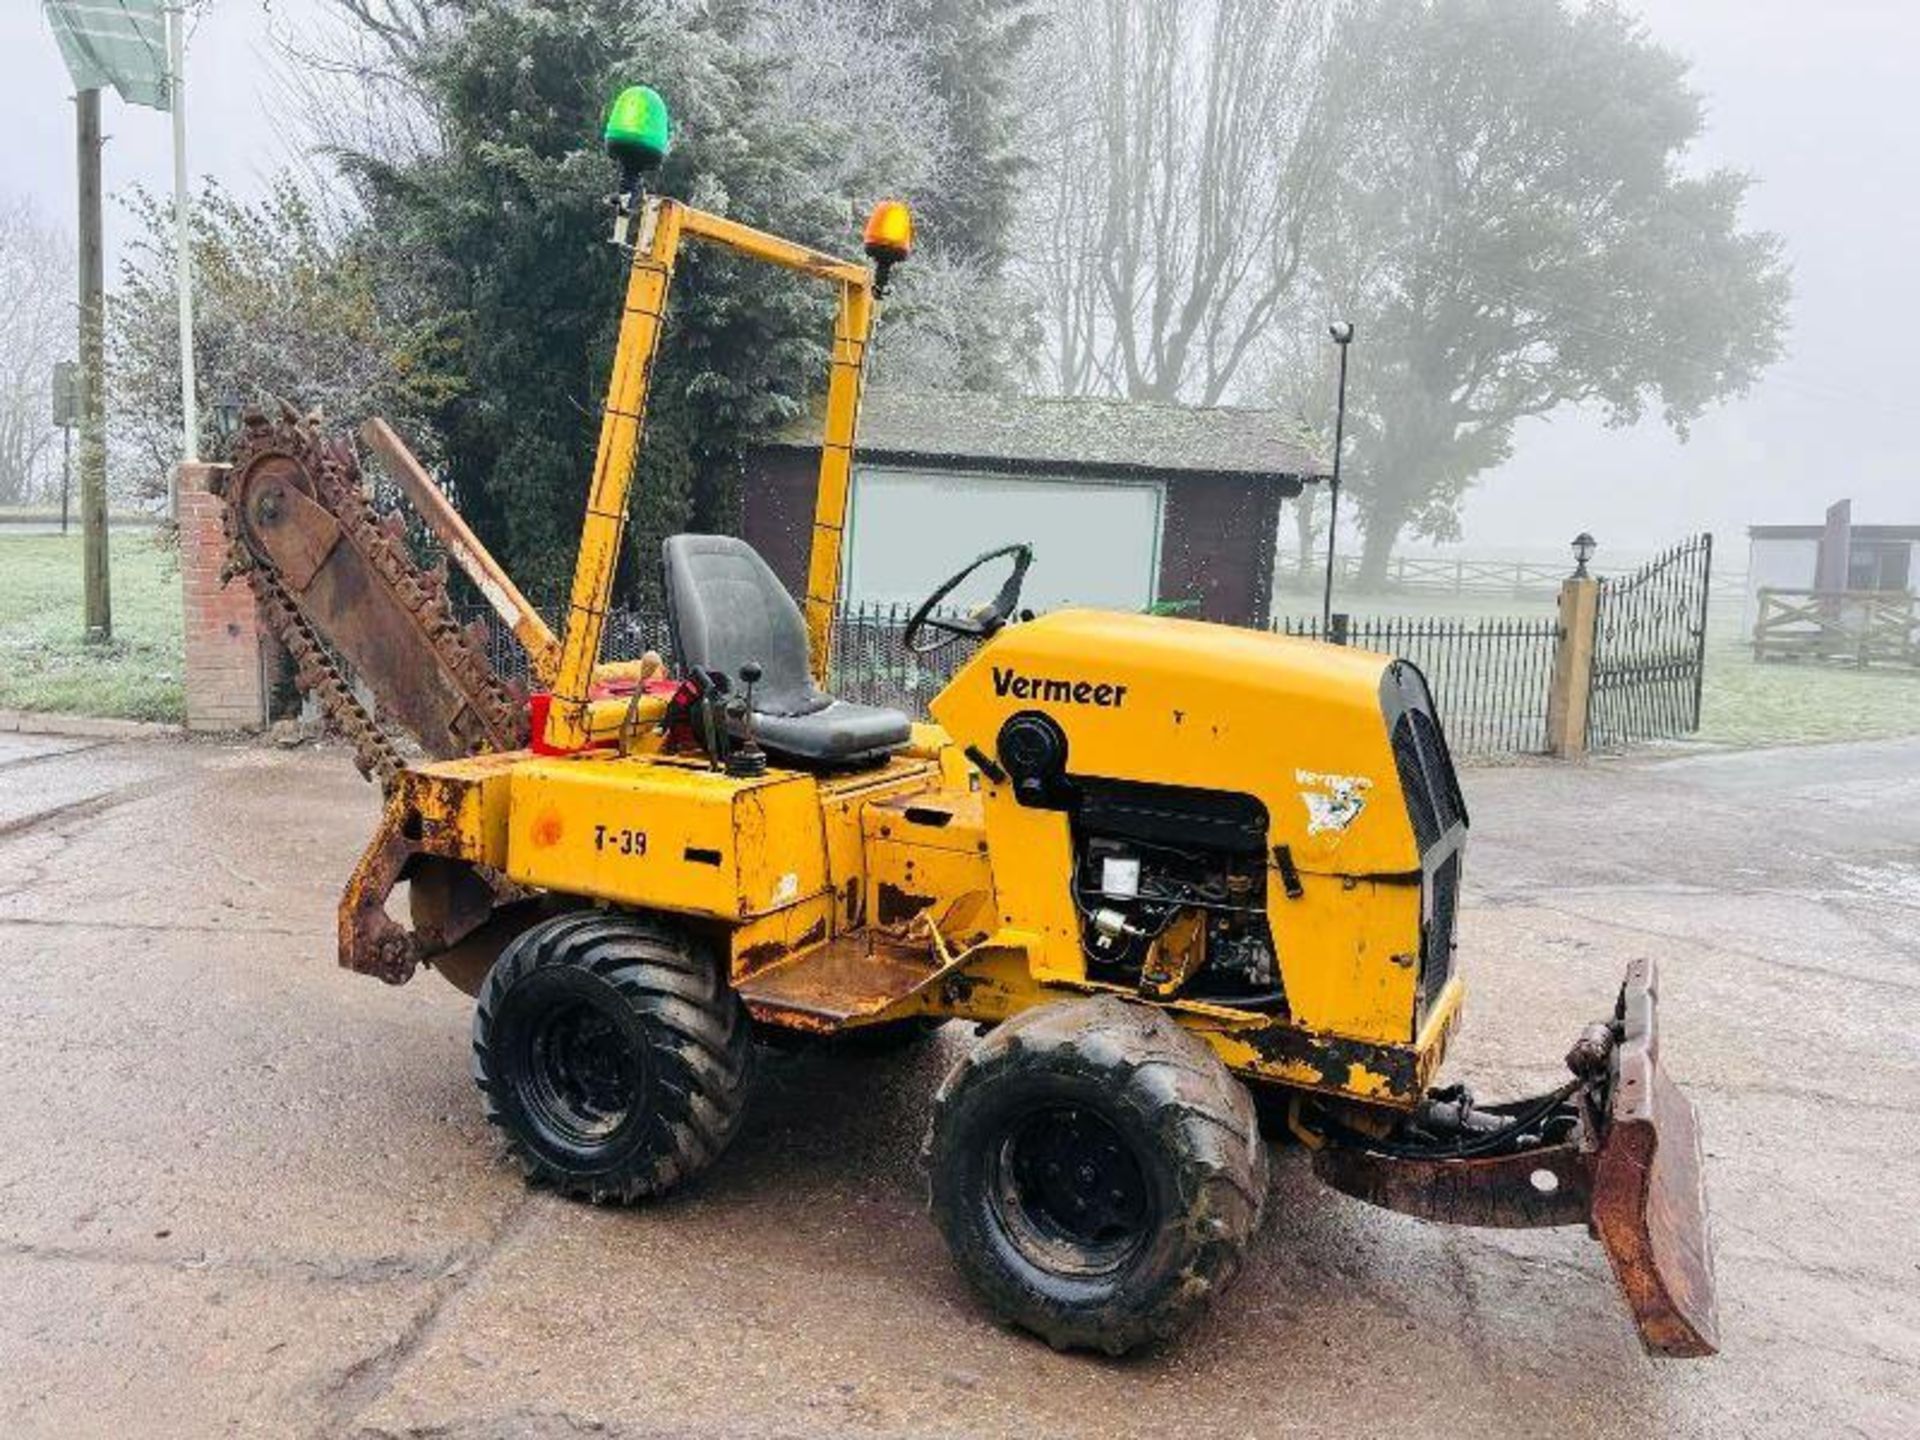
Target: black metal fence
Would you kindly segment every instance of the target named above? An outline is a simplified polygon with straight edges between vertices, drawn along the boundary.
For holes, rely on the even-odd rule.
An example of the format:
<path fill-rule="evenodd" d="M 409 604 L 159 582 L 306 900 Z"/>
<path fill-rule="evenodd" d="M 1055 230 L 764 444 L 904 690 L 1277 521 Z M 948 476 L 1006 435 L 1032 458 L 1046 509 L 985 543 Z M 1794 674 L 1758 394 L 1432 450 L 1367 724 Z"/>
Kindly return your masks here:
<path fill-rule="evenodd" d="M 1487 757 L 1541 753 L 1547 748 L 1547 708 L 1555 654 L 1562 633 L 1556 618 L 1346 617 L 1336 615 L 1333 638 L 1348 645 L 1411 659 L 1427 678 L 1454 755 Z M 1280 633 L 1311 639 L 1326 639 L 1319 616 L 1280 618 L 1273 627 Z"/>
<path fill-rule="evenodd" d="M 1699 728 L 1708 605 L 1711 586 L 1712 536 L 1704 533 L 1679 544 L 1628 575 L 1603 577 L 1599 582 L 1588 718 L 1587 747 L 1601 749 L 1692 734 Z"/>
<path fill-rule="evenodd" d="M 842 609 L 836 616 L 833 643 L 833 691 L 859 703 L 892 707 L 920 717 L 925 714 L 929 702 L 978 648 L 978 642 L 961 637 L 927 655 L 914 655 L 901 642 L 912 606 L 862 604 Z"/>

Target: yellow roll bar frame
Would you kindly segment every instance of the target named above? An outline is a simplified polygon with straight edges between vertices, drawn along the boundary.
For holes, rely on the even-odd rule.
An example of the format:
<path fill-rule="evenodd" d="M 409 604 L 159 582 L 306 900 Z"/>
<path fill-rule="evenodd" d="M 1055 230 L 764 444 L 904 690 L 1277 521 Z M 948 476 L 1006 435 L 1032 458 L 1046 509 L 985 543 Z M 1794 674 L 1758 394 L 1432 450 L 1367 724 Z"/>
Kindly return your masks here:
<path fill-rule="evenodd" d="M 846 261 L 664 197 L 648 197 L 642 206 L 589 494 L 566 624 L 561 638 L 544 741 L 555 750 L 578 750 L 588 743 L 591 732 L 590 693 L 619 556 L 644 423 L 647 394 L 677 256 L 684 237 L 697 237 L 762 261 L 834 283 L 839 289 L 805 603 L 810 666 L 817 683 L 826 685 L 865 356 L 874 316 L 874 279 L 868 265 Z"/>

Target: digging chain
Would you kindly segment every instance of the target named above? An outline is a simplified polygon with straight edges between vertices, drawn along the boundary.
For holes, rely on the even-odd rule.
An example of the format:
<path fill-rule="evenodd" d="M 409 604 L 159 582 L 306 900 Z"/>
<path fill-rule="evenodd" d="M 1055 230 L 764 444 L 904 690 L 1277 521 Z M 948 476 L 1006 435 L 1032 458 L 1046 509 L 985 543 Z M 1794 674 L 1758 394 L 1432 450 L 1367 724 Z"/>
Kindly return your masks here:
<path fill-rule="evenodd" d="M 341 527 L 344 539 L 368 558 L 394 595 L 415 617 L 440 663 L 466 696 L 478 726 L 456 738 L 466 752 L 517 747 L 525 730 L 521 699 L 497 675 L 486 658 L 486 627 L 481 621 L 463 629 L 454 618 L 447 595 L 444 563 L 430 571 L 419 568 L 406 546 L 404 522 L 398 514 L 377 515 L 362 487 L 357 460 L 346 439 L 324 435 L 318 422 L 283 406 L 277 419 L 250 413 L 235 447 L 230 475 L 237 476 L 252 459 L 274 452 L 297 460 L 317 501 Z M 351 744 L 360 773 L 389 789 L 406 762 L 399 749 L 356 695 L 348 679 L 267 558 L 251 545 L 241 513 L 242 506 L 229 478 L 223 522 L 230 550 L 222 581 L 245 574 L 265 624 L 294 660 L 297 688 L 317 699 L 331 722 Z"/>
<path fill-rule="evenodd" d="M 303 693 L 316 698 L 333 726 L 351 745 L 359 772 L 388 790 L 405 763 L 398 749 L 359 700 L 344 675 L 267 566 L 255 563 L 245 572 L 264 622 L 295 663 L 295 683 Z"/>

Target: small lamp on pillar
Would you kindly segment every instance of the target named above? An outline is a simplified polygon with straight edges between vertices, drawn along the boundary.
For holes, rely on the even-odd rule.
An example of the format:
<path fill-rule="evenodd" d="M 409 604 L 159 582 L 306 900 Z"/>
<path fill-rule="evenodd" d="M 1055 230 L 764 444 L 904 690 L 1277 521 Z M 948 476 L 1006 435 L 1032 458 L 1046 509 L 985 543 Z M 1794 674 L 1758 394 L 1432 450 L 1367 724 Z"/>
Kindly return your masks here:
<path fill-rule="evenodd" d="M 1577 563 L 1572 579 L 1589 579 L 1588 563 L 1597 548 L 1597 541 L 1590 533 L 1583 531 L 1572 540 L 1572 548 Z"/>
<path fill-rule="evenodd" d="M 211 403 L 211 416 L 215 430 L 215 453 L 221 455 L 229 453 L 240 422 L 244 405 L 239 395 L 231 390 L 221 392 Z"/>

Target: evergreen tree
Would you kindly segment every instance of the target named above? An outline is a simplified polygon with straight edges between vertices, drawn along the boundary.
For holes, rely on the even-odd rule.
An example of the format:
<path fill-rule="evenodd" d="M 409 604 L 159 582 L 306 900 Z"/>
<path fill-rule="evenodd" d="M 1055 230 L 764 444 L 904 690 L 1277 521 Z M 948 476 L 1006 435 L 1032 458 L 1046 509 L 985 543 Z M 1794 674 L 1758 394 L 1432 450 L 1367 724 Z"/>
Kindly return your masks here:
<path fill-rule="evenodd" d="M 675 119 L 675 148 L 656 180 L 658 190 L 832 252 L 851 252 L 866 202 L 925 174 L 927 154 L 897 139 L 886 148 L 863 145 L 855 106 L 794 104 L 800 58 L 766 44 L 766 6 L 591 0 L 468 0 L 448 38 L 408 62 L 443 137 L 427 157 L 346 156 L 390 263 L 408 275 L 424 272 L 455 337 L 466 385 L 435 417 L 450 484 L 475 527 L 537 596 L 562 594 L 571 571 L 626 267 L 607 242 L 614 175 L 598 144 L 604 105 L 623 84 L 648 82 L 667 98 Z M 658 538 L 681 528 L 726 529 L 735 525 L 742 450 L 799 413 L 824 376 L 833 300 L 822 286 L 695 244 L 682 254 L 655 376 L 631 523 L 624 592 L 648 600 L 658 582 Z"/>

